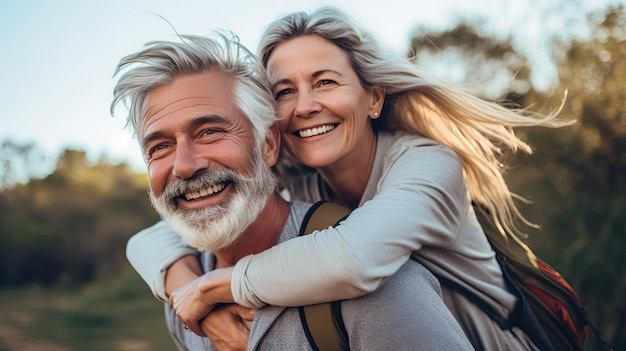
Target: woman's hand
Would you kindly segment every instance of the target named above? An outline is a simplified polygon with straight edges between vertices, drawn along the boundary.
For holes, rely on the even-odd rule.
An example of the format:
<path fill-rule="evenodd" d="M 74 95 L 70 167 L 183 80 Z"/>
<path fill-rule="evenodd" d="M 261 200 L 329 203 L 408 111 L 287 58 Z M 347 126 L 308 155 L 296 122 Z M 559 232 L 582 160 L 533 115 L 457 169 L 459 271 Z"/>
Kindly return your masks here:
<path fill-rule="evenodd" d="M 231 278 L 233 269 L 230 267 L 217 269 L 206 273 L 178 289 L 170 296 L 170 300 L 177 315 L 187 328 L 200 336 L 207 336 L 200 327 L 199 322 L 207 316 L 215 307 L 219 303 L 230 303 L 234 302 L 230 286 Z"/>
<path fill-rule="evenodd" d="M 174 291 L 202 275 L 202 271 L 197 255 L 188 255 L 179 259 L 168 268 L 165 278 L 165 291 L 168 297 L 172 295 Z"/>
<path fill-rule="evenodd" d="M 220 351 L 246 350 L 249 338 L 249 334 L 254 314 L 254 310 L 234 304 L 219 304 L 211 312 L 208 316 L 201 321 L 200 325 L 201 329 L 209 338 L 214 346 Z"/>

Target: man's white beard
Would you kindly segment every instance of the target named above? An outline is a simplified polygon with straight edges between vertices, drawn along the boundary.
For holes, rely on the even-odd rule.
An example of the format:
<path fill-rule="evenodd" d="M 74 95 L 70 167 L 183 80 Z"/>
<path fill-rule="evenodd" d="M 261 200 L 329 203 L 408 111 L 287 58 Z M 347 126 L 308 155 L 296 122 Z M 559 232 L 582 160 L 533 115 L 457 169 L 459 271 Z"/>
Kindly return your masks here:
<path fill-rule="evenodd" d="M 251 160 L 253 173 L 251 177 L 247 177 L 225 168 L 214 170 L 206 170 L 190 179 L 177 179 L 167 184 L 163 193 L 157 198 L 150 187 L 149 193 L 152 204 L 161 216 L 188 245 L 202 251 L 214 251 L 227 247 L 233 243 L 248 226 L 256 220 L 265 206 L 269 196 L 275 189 L 276 179 L 272 172 L 263 161 L 261 157 L 260 149 L 256 148 Z M 218 184 L 223 182 L 230 183 L 234 187 L 231 200 L 226 203 L 196 210 L 180 209 L 176 207 L 176 198 L 186 193 L 205 189 L 211 185 Z"/>

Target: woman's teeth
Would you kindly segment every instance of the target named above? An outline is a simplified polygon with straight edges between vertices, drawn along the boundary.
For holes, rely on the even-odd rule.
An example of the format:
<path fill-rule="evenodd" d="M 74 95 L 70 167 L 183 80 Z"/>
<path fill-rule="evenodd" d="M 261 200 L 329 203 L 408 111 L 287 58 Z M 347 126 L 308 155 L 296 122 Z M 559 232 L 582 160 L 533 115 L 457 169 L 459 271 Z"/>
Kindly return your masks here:
<path fill-rule="evenodd" d="M 326 133 L 332 130 L 337 126 L 333 125 L 324 125 L 317 127 L 303 130 L 299 131 L 299 135 L 301 138 L 305 138 L 314 136 Z"/>

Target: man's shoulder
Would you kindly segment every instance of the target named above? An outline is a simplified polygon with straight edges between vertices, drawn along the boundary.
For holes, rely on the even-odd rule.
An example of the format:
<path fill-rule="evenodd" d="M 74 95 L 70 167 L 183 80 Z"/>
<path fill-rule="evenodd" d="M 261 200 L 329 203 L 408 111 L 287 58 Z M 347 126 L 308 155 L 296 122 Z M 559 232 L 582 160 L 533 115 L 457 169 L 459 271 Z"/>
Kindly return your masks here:
<path fill-rule="evenodd" d="M 301 226 L 302 226 L 308 211 L 312 205 L 311 203 L 297 200 L 291 200 L 290 203 L 290 213 L 287 220 L 285 224 L 280 238 L 279 239 L 279 243 L 288 240 L 292 239 L 298 236 Z"/>
<path fill-rule="evenodd" d="M 343 320 L 350 337 L 350 345 L 357 349 L 413 349 L 417 348 L 425 350 L 468 350 L 472 347 L 458 323 L 444 304 L 440 285 L 437 279 L 430 271 L 417 261 L 410 259 L 395 274 L 390 277 L 375 291 L 358 298 L 342 301 L 341 309 Z M 367 331 L 354 334 L 354 331 Z M 395 335 L 389 340 L 388 335 Z"/>
<path fill-rule="evenodd" d="M 292 200 L 290 203 L 292 215 L 296 218 L 300 220 L 300 223 L 304 218 L 304 217 L 313 204 L 312 203 L 298 200 Z"/>

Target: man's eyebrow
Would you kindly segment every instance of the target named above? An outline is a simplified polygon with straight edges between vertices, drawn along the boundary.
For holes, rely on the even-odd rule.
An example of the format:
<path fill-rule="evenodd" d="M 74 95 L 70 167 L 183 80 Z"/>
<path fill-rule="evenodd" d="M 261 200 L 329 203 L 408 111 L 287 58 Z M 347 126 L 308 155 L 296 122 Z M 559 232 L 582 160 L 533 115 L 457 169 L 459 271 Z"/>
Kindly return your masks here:
<path fill-rule="evenodd" d="M 211 115 L 201 116 L 192 119 L 189 125 L 189 128 L 194 129 L 206 124 L 214 124 L 227 125 L 232 125 L 232 121 L 220 115 L 213 114 Z"/>
<path fill-rule="evenodd" d="M 148 146 L 155 140 L 161 139 L 165 137 L 166 135 L 167 134 L 161 131 L 157 131 L 152 133 L 151 133 L 143 137 L 141 145 L 142 145 L 142 150 L 144 150 L 145 151 Z"/>
<path fill-rule="evenodd" d="M 189 124 L 188 129 L 192 130 L 206 124 L 216 124 L 228 126 L 232 125 L 232 121 L 222 116 L 218 115 L 207 115 L 193 118 Z M 154 140 L 161 139 L 167 137 L 167 133 L 160 131 L 156 131 L 146 135 L 142 140 L 142 147 L 144 151 Z"/>

